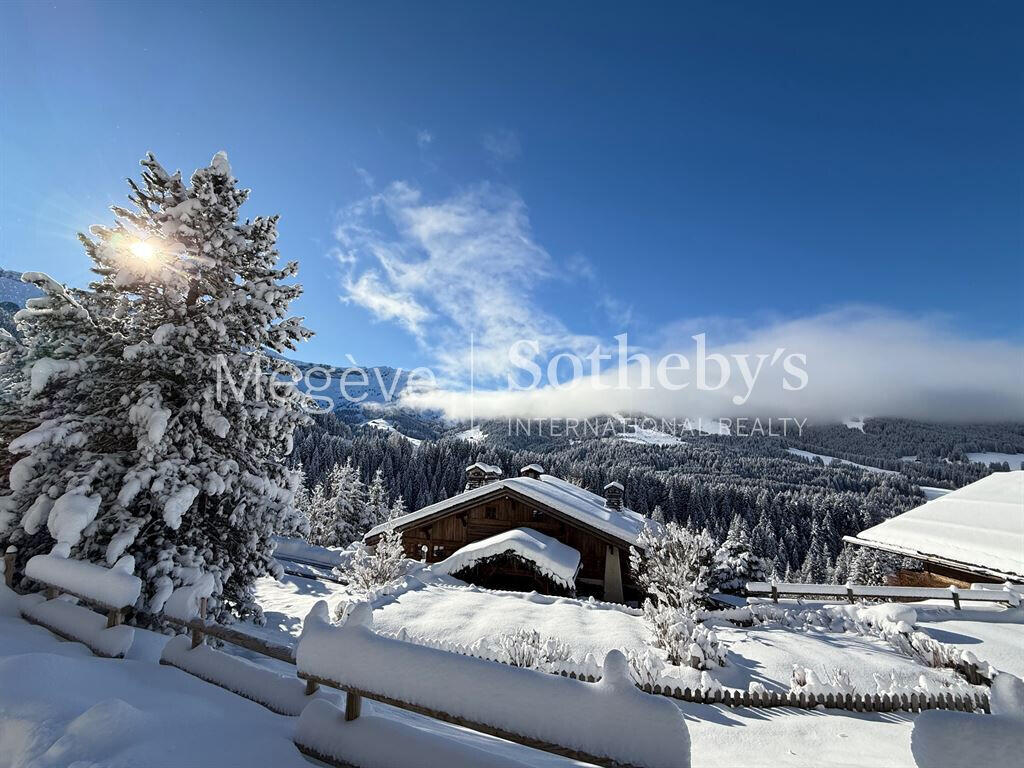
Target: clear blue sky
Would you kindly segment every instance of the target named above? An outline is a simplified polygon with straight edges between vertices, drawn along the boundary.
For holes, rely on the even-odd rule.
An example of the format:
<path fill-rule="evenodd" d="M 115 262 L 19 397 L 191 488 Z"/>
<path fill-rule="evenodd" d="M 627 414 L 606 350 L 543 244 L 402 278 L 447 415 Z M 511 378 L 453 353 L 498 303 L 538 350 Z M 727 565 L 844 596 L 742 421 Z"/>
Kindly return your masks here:
<path fill-rule="evenodd" d="M 586 334 L 604 340 L 626 329 L 641 343 L 654 343 L 675 324 L 709 316 L 744 322 L 812 315 L 841 305 L 862 304 L 916 315 L 940 312 L 966 335 L 1017 341 L 1022 337 L 1023 5 L 1015 2 L 701 3 L 309 3 L 5 3 L 0 11 L 0 267 L 43 270 L 71 284 L 87 280 L 87 261 L 73 237 L 77 230 L 109 220 L 107 205 L 121 200 L 145 150 L 187 173 L 224 148 L 241 183 L 254 189 L 247 213 L 281 213 L 281 253 L 300 262 L 307 292 L 297 308 L 319 335 L 299 355 L 306 359 L 413 365 L 436 359 L 431 339 L 468 328 L 433 304 L 429 281 L 382 285 L 358 277 L 385 274 L 366 254 L 374 243 L 399 243 L 410 264 L 445 258 L 444 248 L 465 246 L 457 238 L 426 245 L 394 224 L 421 203 L 436 213 L 452 205 L 487 224 L 514 210 L 511 239 L 525 233 L 530 246 L 512 262 L 522 265 L 534 251 L 543 265 L 517 285 L 508 274 L 485 277 L 510 282 L 505 295 L 565 334 Z M 347 261 L 338 261 L 337 227 L 357 219 L 352 206 L 374 194 L 383 195 L 392 214 L 374 242 L 359 241 Z M 432 319 L 423 323 L 373 304 L 373 290 L 419 302 Z M 478 237 L 464 253 L 501 260 L 501 241 L 491 256 Z M 395 201 L 396 189 L 415 189 L 415 201 Z"/>

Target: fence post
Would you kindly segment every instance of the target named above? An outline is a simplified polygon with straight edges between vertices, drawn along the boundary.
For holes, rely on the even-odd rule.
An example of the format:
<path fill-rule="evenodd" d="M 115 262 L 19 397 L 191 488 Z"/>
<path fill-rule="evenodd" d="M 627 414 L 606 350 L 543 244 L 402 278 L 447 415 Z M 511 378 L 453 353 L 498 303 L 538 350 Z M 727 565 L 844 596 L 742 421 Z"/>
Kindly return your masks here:
<path fill-rule="evenodd" d="M 848 601 L 851 605 L 855 602 L 854 598 L 854 594 L 851 585 L 847 584 L 846 586 L 846 590 Z"/>
<path fill-rule="evenodd" d="M 193 626 L 191 642 L 191 648 L 195 649 L 204 643 L 204 634 L 202 630 Z M 205 623 L 207 611 L 207 597 L 201 597 L 199 604 L 199 612 L 198 619 Z"/>
<path fill-rule="evenodd" d="M 360 716 L 361 712 L 362 697 L 358 694 L 348 691 L 346 693 L 345 721 L 352 721 L 356 719 Z"/>
<path fill-rule="evenodd" d="M 17 547 L 12 545 L 8 547 L 3 559 L 4 565 L 4 577 L 6 586 L 10 588 L 13 587 L 13 583 L 14 571 Z"/>
<path fill-rule="evenodd" d="M 774 603 L 778 603 L 779 595 L 777 585 L 773 582 L 771 585 L 771 593 L 772 599 Z"/>
<path fill-rule="evenodd" d="M 107 615 L 107 622 L 106 626 L 108 629 L 120 625 L 122 617 L 120 609 L 111 609 Z"/>
<path fill-rule="evenodd" d="M 953 602 L 956 610 L 960 610 L 961 606 L 958 588 L 954 585 L 951 585 L 950 588 L 952 595 Z"/>
<path fill-rule="evenodd" d="M 318 683 L 311 679 L 306 679 L 305 695 L 310 696 L 314 694 L 320 687 Z"/>

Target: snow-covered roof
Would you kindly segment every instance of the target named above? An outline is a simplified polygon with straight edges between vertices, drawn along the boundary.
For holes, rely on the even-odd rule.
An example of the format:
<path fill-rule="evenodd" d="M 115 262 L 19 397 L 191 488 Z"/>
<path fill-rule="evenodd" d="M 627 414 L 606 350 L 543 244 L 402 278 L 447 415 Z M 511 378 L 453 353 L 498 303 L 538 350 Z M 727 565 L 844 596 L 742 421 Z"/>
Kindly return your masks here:
<path fill-rule="evenodd" d="M 994 473 L 976 482 L 935 499 L 862 532 L 855 537 L 845 537 L 852 543 L 906 555 L 1004 579 L 1017 580 L 1024 578 L 1024 471 Z"/>
<path fill-rule="evenodd" d="M 385 522 L 372 528 L 365 537 L 372 537 L 395 527 L 402 529 L 421 520 L 442 514 L 449 508 L 464 505 L 502 491 L 512 491 L 527 497 L 536 503 L 628 544 L 636 544 L 639 535 L 645 524 L 658 525 L 628 508 L 615 509 L 607 506 L 603 497 L 554 476 L 545 474 L 538 479 L 527 477 L 516 477 L 497 480 L 456 495 L 408 514 Z"/>
<path fill-rule="evenodd" d="M 474 565 L 484 559 L 510 552 L 535 564 L 542 573 L 553 581 L 571 589 L 575 587 L 575 580 L 580 564 L 581 556 L 579 551 L 531 528 L 524 527 L 509 530 L 464 546 L 443 561 L 430 566 L 431 571 L 437 573 L 452 574 Z"/>
<path fill-rule="evenodd" d="M 535 463 L 522 467 L 519 474 L 523 474 L 527 472 L 535 472 L 539 474 L 544 474 L 544 467 L 538 464 Z"/>
<path fill-rule="evenodd" d="M 476 462 L 468 467 L 467 468 L 467 472 L 475 468 L 481 469 L 485 474 L 501 476 L 502 472 L 500 467 L 482 462 Z"/>

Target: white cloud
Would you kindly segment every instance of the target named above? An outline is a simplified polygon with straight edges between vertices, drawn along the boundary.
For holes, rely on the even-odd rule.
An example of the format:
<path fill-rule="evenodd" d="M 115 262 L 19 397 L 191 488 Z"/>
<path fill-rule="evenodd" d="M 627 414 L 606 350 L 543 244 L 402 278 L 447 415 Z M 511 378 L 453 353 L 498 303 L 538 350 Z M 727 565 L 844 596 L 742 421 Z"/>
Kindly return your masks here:
<path fill-rule="evenodd" d="M 597 342 L 591 337 L 571 333 L 559 319 L 544 310 L 534 297 L 538 287 L 556 274 L 549 253 L 533 239 L 525 205 L 517 194 L 504 187 L 480 183 L 442 200 L 425 201 L 420 191 L 406 182 L 396 182 L 380 193 L 351 205 L 341 213 L 336 235 L 343 252 L 353 259 L 344 282 L 345 299 L 365 307 L 379 319 L 401 322 L 430 351 L 441 373 L 450 377 L 463 377 L 470 367 L 471 345 L 475 372 L 483 380 L 503 375 L 507 367 L 509 345 L 520 339 L 537 340 L 544 356 L 565 350 L 588 351 Z"/>
<path fill-rule="evenodd" d="M 517 134 L 513 131 L 505 129 L 485 133 L 481 139 L 484 149 L 496 163 L 505 163 L 513 161 L 519 158 L 522 152 L 521 143 Z"/>
<path fill-rule="evenodd" d="M 798 391 L 783 390 L 783 366 L 766 362 L 753 387 L 747 387 L 734 361 L 730 381 L 719 391 L 699 391 L 695 385 L 695 343 L 690 336 L 701 331 L 700 323 L 685 322 L 674 326 L 680 330 L 662 347 L 644 350 L 656 361 L 669 351 L 686 355 L 692 369 L 675 380 L 692 382 L 686 389 L 674 392 L 659 386 L 655 375 L 652 389 L 642 389 L 638 366 L 628 368 L 627 389 L 616 389 L 618 371 L 607 371 L 599 377 L 585 377 L 560 390 L 549 386 L 532 391 L 478 390 L 474 393 L 441 390 L 418 395 L 409 405 L 442 409 L 452 418 L 507 418 L 583 418 L 615 412 L 642 412 L 661 417 L 791 416 L 817 422 L 833 422 L 853 415 L 896 416 L 936 421 L 1020 421 L 1024 414 L 1024 346 L 1005 341 L 973 339 L 959 333 L 940 318 L 915 317 L 878 308 L 852 307 L 795 319 L 770 321 L 760 327 L 738 330 L 742 324 L 729 321 L 705 324 L 733 330 L 729 340 L 709 334 L 707 351 L 729 356 L 746 354 L 753 370 L 758 352 L 770 355 L 778 348 L 806 355 L 807 387 Z M 750 393 L 744 404 L 738 406 L 732 398 Z M 709 381 L 716 382 L 717 366 L 710 367 Z M 595 390 L 594 381 L 611 388 Z M 609 339 L 604 345 L 612 351 L 615 342 Z"/>
<path fill-rule="evenodd" d="M 434 136 L 431 131 L 424 129 L 419 129 L 416 133 L 416 143 L 421 148 L 425 148 L 433 142 Z"/>

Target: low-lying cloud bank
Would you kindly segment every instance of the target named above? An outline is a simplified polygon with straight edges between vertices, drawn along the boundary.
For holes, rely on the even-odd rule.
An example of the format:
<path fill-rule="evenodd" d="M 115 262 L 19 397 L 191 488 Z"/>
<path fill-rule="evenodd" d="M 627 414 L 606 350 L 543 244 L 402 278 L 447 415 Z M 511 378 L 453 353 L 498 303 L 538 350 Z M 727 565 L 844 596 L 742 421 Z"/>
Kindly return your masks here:
<path fill-rule="evenodd" d="M 402 405 L 441 410 L 452 419 L 547 419 L 584 418 L 617 412 L 640 412 L 663 418 L 688 417 L 790 416 L 816 423 L 833 422 L 854 416 L 893 416 L 932 421 L 1024 421 L 1024 346 L 1006 341 L 969 338 L 939 319 L 914 317 L 875 308 L 856 307 L 775 323 L 740 333 L 720 346 L 709 332 L 706 355 L 724 354 L 731 372 L 721 388 L 699 388 L 693 323 L 658 348 L 641 350 L 656 364 L 668 354 L 684 355 L 688 369 L 675 357 L 669 363 L 675 368 L 668 388 L 654 373 L 646 383 L 641 363 L 631 363 L 623 380 L 614 360 L 605 363 L 601 374 L 561 380 L 558 388 L 547 383 L 525 391 L 503 387 L 472 391 L 440 388 L 403 397 Z M 718 359 L 705 365 L 704 382 L 713 387 L 722 380 Z M 781 361 L 792 353 L 805 356 L 785 371 Z M 804 370 L 807 379 L 793 374 Z M 614 349 L 614 339 L 605 346 Z"/>

